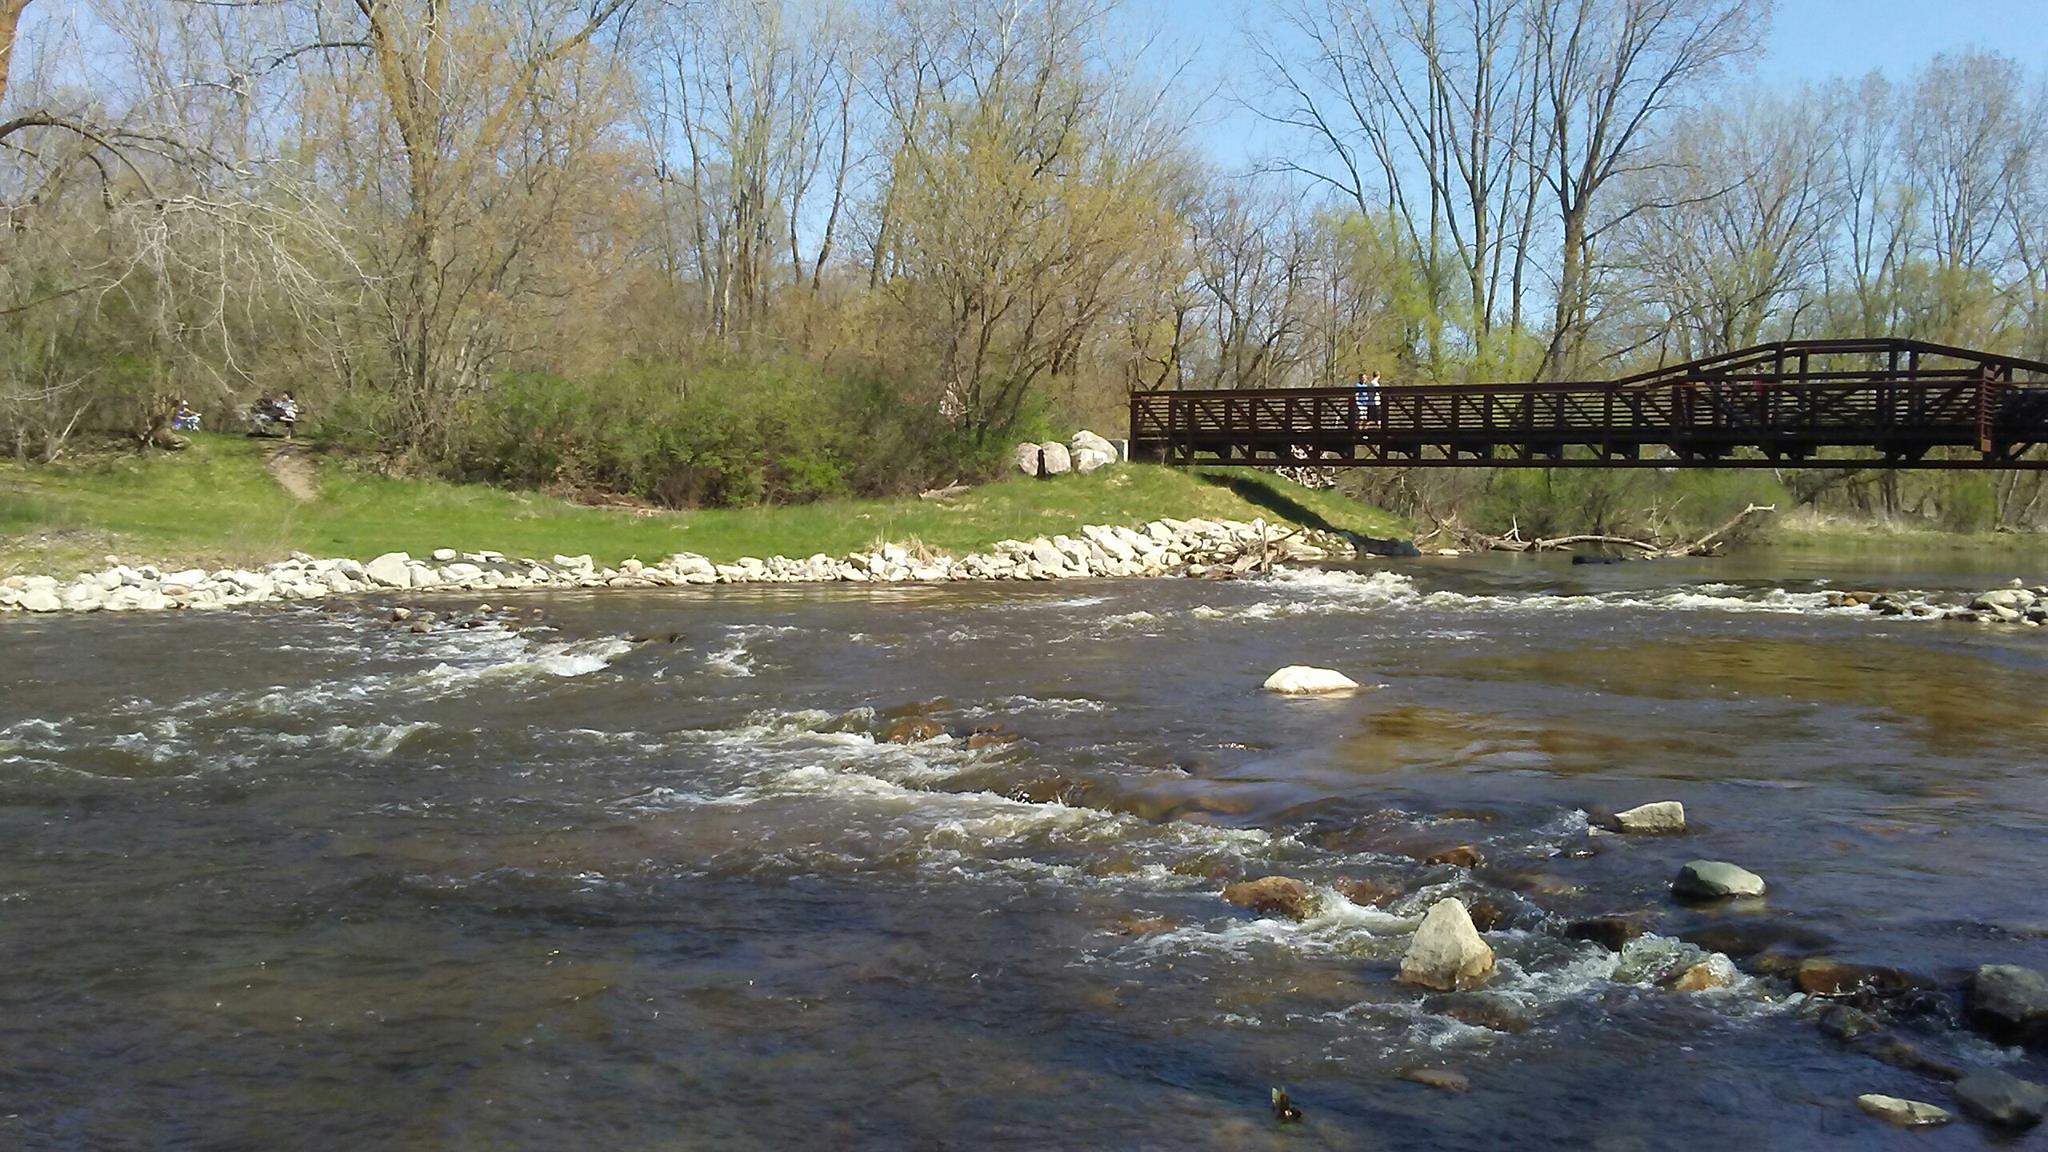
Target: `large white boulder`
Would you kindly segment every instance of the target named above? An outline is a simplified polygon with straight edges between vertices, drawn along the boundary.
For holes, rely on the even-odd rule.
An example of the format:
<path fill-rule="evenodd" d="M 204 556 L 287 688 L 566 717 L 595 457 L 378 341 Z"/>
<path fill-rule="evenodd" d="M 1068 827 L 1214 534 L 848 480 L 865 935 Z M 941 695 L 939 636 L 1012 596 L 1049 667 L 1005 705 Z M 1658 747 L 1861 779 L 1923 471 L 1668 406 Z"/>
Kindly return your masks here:
<path fill-rule="evenodd" d="M 1071 453 L 1071 461 L 1075 472 L 1083 474 L 1088 474 L 1114 463 L 1116 459 L 1112 451 L 1102 451 L 1092 448 L 1078 448 Z"/>
<path fill-rule="evenodd" d="M 1465 906 L 1457 898 L 1446 898 L 1431 906 L 1414 935 L 1400 965 L 1399 980 L 1446 992 L 1473 986 L 1482 982 L 1494 971 L 1495 954 L 1478 933 Z"/>
<path fill-rule="evenodd" d="M 1025 442 L 1017 445 L 1013 453 L 1013 461 L 1017 469 L 1026 476 L 1035 478 L 1040 475 L 1042 452 L 1042 447 L 1038 443 Z"/>
<path fill-rule="evenodd" d="M 1072 470 L 1072 457 L 1066 446 L 1056 442 L 1047 442 L 1041 445 L 1043 475 L 1051 476 L 1065 474 Z"/>
<path fill-rule="evenodd" d="M 1682 832 L 1686 829 L 1685 812 L 1681 803 L 1674 801 L 1661 801 L 1645 804 L 1615 814 L 1616 823 L 1623 831 L 1639 833 L 1661 833 Z"/>
<path fill-rule="evenodd" d="M 1336 671 L 1308 666 L 1288 666 L 1275 671 L 1264 683 L 1265 690 L 1287 695 L 1310 695 L 1349 692 L 1357 690 L 1360 686 L 1357 682 Z"/>
<path fill-rule="evenodd" d="M 1114 458 L 1116 454 L 1115 447 L 1110 441 L 1091 431 L 1083 430 L 1074 434 L 1070 442 L 1071 448 L 1076 451 L 1087 450 L 1096 450 L 1104 452 Z"/>
<path fill-rule="evenodd" d="M 394 552 L 381 555 L 364 565 L 365 576 L 380 587 L 404 589 L 412 587 L 413 579 L 410 555 L 403 552 Z"/>

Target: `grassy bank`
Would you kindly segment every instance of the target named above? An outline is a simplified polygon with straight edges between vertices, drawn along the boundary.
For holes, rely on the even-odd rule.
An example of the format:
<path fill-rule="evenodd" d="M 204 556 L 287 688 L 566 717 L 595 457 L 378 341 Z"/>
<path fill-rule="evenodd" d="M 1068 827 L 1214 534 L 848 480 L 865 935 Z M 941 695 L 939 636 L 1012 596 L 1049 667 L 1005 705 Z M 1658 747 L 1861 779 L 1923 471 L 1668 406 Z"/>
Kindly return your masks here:
<path fill-rule="evenodd" d="M 394 549 L 423 554 L 437 547 L 492 548 L 516 555 L 590 554 L 603 564 L 690 550 L 723 562 L 746 556 L 843 554 L 885 541 L 913 542 L 958 555 L 1001 540 L 1070 531 L 1084 524 L 1134 524 L 1162 517 L 1263 518 L 1382 536 L 1401 534 L 1406 526 L 1382 511 L 1330 493 L 1314 493 L 1259 472 L 1239 469 L 1176 470 L 1138 464 L 1041 482 L 1017 477 L 946 500 L 845 501 L 800 506 L 670 513 L 588 508 L 536 493 L 384 477 L 311 452 L 298 458 L 315 492 L 309 500 L 288 493 L 265 464 L 272 443 L 225 435 L 199 435 L 188 452 L 29 469 L 0 464 L 0 575 L 21 572 L 60 574 L 99 565 L 107 554 L 135 563 L 243 564 L 276 559 L 295 549 L 318 555 L 368 557 Z"/>

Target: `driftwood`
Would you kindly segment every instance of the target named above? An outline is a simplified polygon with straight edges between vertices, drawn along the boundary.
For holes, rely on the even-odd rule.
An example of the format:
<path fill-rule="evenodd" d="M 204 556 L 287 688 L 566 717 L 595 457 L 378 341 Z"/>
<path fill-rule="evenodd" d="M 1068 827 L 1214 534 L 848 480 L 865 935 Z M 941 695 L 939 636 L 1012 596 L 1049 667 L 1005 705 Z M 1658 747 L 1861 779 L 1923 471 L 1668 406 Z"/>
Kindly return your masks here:
<path fill-rule="evenodd" d="M 948 499 L 963 494 L 971 489 L 971 485 L 963 483 L 956 483 L 947 487 L 924 491 L 919 494 L 919 498 L 923 500 L 937 500 Z"/>
<path fill-rule="evenodd" d="M 1518 526 L 1505 536 L 1481 536 L 1476 539 L 1478 546 L 1498 551 L 1522 552 L 1567 551 L 1582 545 L 1599 545 L 1637 550 L 1644 559 L 1714 555 L 1723 541 L 1752 516 L 1776 513 L 1776 506 L 1751 505 L 1718 528 L 1691 542 L 1647 541 L 1602 534 L 1581 534 L 1533 540 L 1522 539 Z"/>

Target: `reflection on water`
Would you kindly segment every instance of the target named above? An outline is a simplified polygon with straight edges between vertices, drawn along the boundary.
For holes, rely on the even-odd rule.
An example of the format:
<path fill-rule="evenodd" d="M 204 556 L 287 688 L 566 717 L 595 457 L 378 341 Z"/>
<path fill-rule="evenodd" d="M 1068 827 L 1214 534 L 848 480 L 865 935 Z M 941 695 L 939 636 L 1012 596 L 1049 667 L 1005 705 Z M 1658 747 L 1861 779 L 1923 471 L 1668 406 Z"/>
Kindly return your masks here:
<path fill-rule="evenodd" d="M 1716 925 L 1797 937 L 1804 951 L 1908 968 L 1949 990 L 1976 963 L 2048 964 L 2048 787 L 2042 786 L 2048 639 L 1825 607 L 1826 588 L 1878 585 L 1956 594 L 2004 582 L 2015 560 L 1763 555 L 1589 569 L 1526 556 L 1282 574 L 1271 581 L 852 591 L 796 589 L 543 599 L 546 624 L 412 635 L 355 610 L 0 623 L 1 1144 L 36 1148 L 1079 1147 L 1802 1147 L 1911 1141 L 1854 1110 L 1861 1091 L 1945 1100 L 1941 1084 L 1833 1043 L 1789 984 L 1761 974 L 1700 994 L 1661 986 L 1710 952 L 1686 939 Z M 1442 895 L 1462 896 L 1489 925 L 1500 975 L 1478 995 L 1428 995 L 1391 979 L 1418 915 Z M 1738 861 L 1770 879 L 1770 897 L 1741 909 L 1679 909 L 1664 894 L 1677 864 L 1702 855 Z M 1902 1012 L 1897 1030 L 1934 1058 L 2048 1077 L 2040 1058 L 2004 1053 L 1954 1026 L 1952 1001 Z M 1654 799 L 1684 800 L 1694 830 L 1670 840 L 1593 836 L 1585 813 Z M 1259 919 L 1220 900 L 1226 883 L 1274 873 L 1302 878 L 1316 898 L 1303 921 Z M 1256 690 L 1273 666 L 1332 665 L 1378 688 L 1343 699 L 1283 700 Z M 1650 931 L 1618 954 L 1564 937 L 1575 917 L 1638 914 Z M 892 720 L 915 713 L 950 733 L 916 746 L 880 740 Z M 1453 1095 L 1401 1078 L 1420 1067 L 1461 1071 L 1472 1091 Z M 1308 1121 L 1276 1129 L 1266 1092 L 1284 1083 Z M 1022 739 L 969 746 L 969 733 L 995 723 Z M 1453 847 L 1477 864 L 1427 863 Z"/>

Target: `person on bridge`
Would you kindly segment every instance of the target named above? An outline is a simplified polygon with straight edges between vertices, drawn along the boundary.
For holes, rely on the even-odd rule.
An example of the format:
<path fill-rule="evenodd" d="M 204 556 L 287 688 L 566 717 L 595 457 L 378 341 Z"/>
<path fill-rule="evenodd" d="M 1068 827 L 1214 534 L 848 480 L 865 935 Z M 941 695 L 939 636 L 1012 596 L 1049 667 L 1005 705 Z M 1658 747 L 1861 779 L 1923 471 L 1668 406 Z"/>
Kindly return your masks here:
<path fill-rule="evenodd" d="M 1361 425 L 1373 425 L 1379 421 L 1379 407 L 1380 375 L 1376 371 L 1371 373 L 1361 372 L 1356 387 L 1356 402 Z"/>

